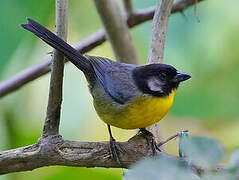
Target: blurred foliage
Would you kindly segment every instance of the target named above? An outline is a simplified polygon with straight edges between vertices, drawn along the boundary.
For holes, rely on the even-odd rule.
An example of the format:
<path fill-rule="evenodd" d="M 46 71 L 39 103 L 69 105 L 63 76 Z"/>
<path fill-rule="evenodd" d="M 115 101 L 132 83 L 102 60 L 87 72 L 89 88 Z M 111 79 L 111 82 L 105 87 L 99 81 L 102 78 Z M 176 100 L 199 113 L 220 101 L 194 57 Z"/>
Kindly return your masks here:
<path fill-rule="evenodd" d="M 1 41 L 0 45 L 1 53 L 0 68 L 0 72 L 2 71 L 11 58 L 12 52 L 13 52 L 17 49 L 19 45 L 23 40 L 28 35 L 22 31 L 19 31 L 19 22 L 24 21 L 25 21 L 26 17 L 26 16 L 37 17 L 38 20 L 44 23 L 49 16 L 53 13 L 52 9 L 54 8 L 54 1 L 43 1 L 39 4 L 33 1 L 23 0 L 19 1 L 15 0 L 9 0 L 11 1 L 6 1 L 1 3 L 0 12 L 0 32 L 1 30 L 0 37 Z M 28 40 L 27 43 L 32 44 L 32 42 Z"/>
<path fill-rule="evenodd" d="M 231 152 L 238 147 L 239 139 L 234 137 L 239 137 L 239 115 L 238 110 L 239 104 L 238 61 L 239 53 L 238 48 L 239 40 L 238 31 L 239 27 L 238 14 L 238 0 L 233 0 L 229 2 L 222 0 L 209 0 L 198 4 L 197 16 L 194 15 L 193 7 L 185 11 L 184 15 L 180 14 L 171 15 L 165 50 L 165 63 L 172 64 L 180 70 L 193 75 L 191 81 L 185 82 L 179 89 L 175 98 L 175 102 L 169 115 L 165 117 L 161 124 L 164 136 L 167 137 L 181 129 L 187 129 L 193 134 L 206 135 L 217 139 L 224 145 L 226 150 Z M 31 17 L 50 29 L 54 30 L 54 1 L 44 0 L 40 2 L 23 0 L 1 1 L 0 12 L 0 80 L 4 80 L 50 56 L 46 54 L 52 49 L 31 34 L 23 30 L 19 25 L 26 22 L 26 17 Z M 49 75 L 45 75 L 4 98 L 0 99 L 0 150 L 4 150 L 34 143 L 41 133 L 44 120 L 47 102 L 49 79 Z M 65 139 L 73 140 L 96 141 L 108 140 L 108 134 L 105 124 L 100 121 L 95 112 L 92 103 L 92 98 L 89 93 L 83 76 L 71 63 L 65 66 L 63 107 L 60 131 Z M 96 168 L 92 169 L 63 167 L 45 167 L 30 172 L 16 173 L 10 175 L 0 176 L 0 180 L 19 179 L 63 179 L 69 178 L 74 179 L 120 179 L 122 170 Z M 102 26 L 92 1 L 86 0 L 79 1 L 69 1 L 68 41 L 72 44 L 85 37 Z M 151 28 L 151 20 L 132 29 L 132 33 L 142 63 L 146 62 Z M 105 43 L 88 53 L 114 59 L 109 43 Z M 136 132 L 113 128 L 113 133 L 117 140 L 126 140 Z M 156 4 L 157 0 L 133 0 L 134 7 L 138 9 L 149 7 Z M 171 153 L 177 154 L 176 144 L 173 140 L 167 144 L 167 150 Z"/>
<path fill-rule="evenodd" d="M 187 158 L 189 162 L 205 169 L 214 167 L 221 161 L 224 154 L 222 146 L 216 140 L 209 138 L 202 137 L 198 136 L 199 137 L 195 137 L 181 136 L 180 141 L 179 152 L 184 155 L 183 157 Z"/>
<path fill-rule="evenodd" d="M 177 179 L 190 180 L 197 180 L 198 178 L 184 163 L 172 158 L 162 156 L 162 157 L 146 159 L 139 162 L 130 169 L 124 173 L 123 178 L 123 180 L 148 180 L 146 179 L 155 180 L 173 180 Z"/>
<path fill-rule="evenodd" d="M 231 157 L 229 163 L 222 165 L 218 163 L 222 160 L 224 153 L 221 145 L 215 140 L 210 138 L 202 137 L 197 137 L 181 136 L 180 141 L 181 145 L 180 148 L 181 154 L 184 154 L 187 159 L 187 163 L 175 158 L 166 156 L 166 155 L 155 158 L 149 158 L 141 161 L 137 163 L 131 168 L 123 173 L 123 180 L 144 180 L 148 179 L 153 180 L 173 180 L 177 179 L 190 180 L 237 180 L 239 166 L 238 149 Z M 192 165 L 203 169 L 200 175 L 195 173 L 196 172 L 192 169 Z"/>

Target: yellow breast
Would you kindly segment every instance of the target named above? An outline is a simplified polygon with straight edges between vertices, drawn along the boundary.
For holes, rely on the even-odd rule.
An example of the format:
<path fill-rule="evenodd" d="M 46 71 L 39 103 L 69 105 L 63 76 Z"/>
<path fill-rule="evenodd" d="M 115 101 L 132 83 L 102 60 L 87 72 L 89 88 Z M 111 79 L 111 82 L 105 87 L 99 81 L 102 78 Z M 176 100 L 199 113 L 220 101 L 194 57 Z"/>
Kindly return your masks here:
<path fill-rule="evenodd" d="M 154 124 L 162 119 L 167 113 L 171 107 L 173 103 L 174 95 L 175 91 L 173 91 L 168 95 L 170 96 L 160 97 L 151 97 L 141 96 L 137 98 L 128 104 L 120 108 L 116 108 L 112 105 L 108 105 L 104 103 L 99 106 L 95 105 L 96 110 L 101 119 L 106 123 L 113 126 L 125 129 L 132 129 L 143 128 L 151 125 Z"/>

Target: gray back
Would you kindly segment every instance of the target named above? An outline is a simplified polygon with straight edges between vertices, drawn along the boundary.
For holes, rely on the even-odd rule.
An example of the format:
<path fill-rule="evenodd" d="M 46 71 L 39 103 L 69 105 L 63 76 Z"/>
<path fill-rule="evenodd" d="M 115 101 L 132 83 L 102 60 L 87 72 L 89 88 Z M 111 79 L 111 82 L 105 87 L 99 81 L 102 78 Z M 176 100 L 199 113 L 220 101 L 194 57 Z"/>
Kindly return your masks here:
<path fill-rule="evenodd" d="M 87 56 L 87 57 L 93 66 L 95 73 L 96 78 L 96 82 L 95 85 L 101 85 L 104 90 L 107 93 L 105 94 L 109 96 L 116 102 L 122 104 L 124 104 L 135 97 L 136 97 L 136 95 L 140 93 L 138 89 L 135 84 L 134 80 L 132 76 L 132 71 L 138 66 L 136 65 L 114 62 L 108 59 L 99 57 L 91 56 Z M 93 86 L 91 91 L 94 91 L 94 84 Z"/>

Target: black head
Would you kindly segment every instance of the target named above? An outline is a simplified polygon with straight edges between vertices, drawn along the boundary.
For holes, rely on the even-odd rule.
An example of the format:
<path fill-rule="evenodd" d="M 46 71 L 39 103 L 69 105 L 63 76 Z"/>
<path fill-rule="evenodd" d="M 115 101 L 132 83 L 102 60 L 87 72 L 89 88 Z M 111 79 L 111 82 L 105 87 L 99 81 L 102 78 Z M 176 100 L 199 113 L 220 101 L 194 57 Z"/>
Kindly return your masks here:
<path fill-rule="evenodd" d="M 149 64 L 151 65 L 140 66 L 136 68 L 133 72 L 133 77 L 139 89 L 140 90 L 144 93 L 159 97 L 168 96 L 171 92 L 171 91 L 178 88 L 179 83 L 188 79 L 192 77 L 191 76 L 187 74 L 179 72 L 173 67 L 169 65 L 165 64 Z"/>

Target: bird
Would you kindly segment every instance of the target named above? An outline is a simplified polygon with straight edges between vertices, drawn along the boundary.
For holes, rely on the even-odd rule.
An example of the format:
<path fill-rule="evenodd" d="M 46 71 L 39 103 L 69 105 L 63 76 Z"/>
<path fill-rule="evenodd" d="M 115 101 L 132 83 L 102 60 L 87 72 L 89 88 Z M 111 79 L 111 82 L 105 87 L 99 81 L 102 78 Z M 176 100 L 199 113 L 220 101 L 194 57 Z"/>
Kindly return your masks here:
<path fill-rule="evenodd" d="M 148 131 L 145 128 L 158 122 L 167 114 L 173 103 L 174 99 L 174 95 L 180 83 L 191 78 L 191 76 L 176 69 L 172 65 L 158 63 L 145 65 L 137 65 L 117 62 L 103 57 L 84 55 L 46 28 L 37 22 L 30 18 L 27 18 L 28 24 L 20 24 L 23 28 L 31 32 L 48 44 L 59 51 L 84 74 L 88 83 L 89 90 L 93 98 L 93 105 L 98 115 L 103 122 L 107 124 L 110 140 L 110 154 L 112 158 L 118 162 L 120 162 L 118 154 L 120 148 L 116 146 L 116 141 L 113 136 L 111 130 L 111 126 L 123 129 L 140 129 L 141 133 L 148 135 L 150 134 L 151 139 L 147 142 L 151 144 L 153 153 L 155 154 L 156 150 L 160 150 L 157 146 L 152 134 Z"/>

